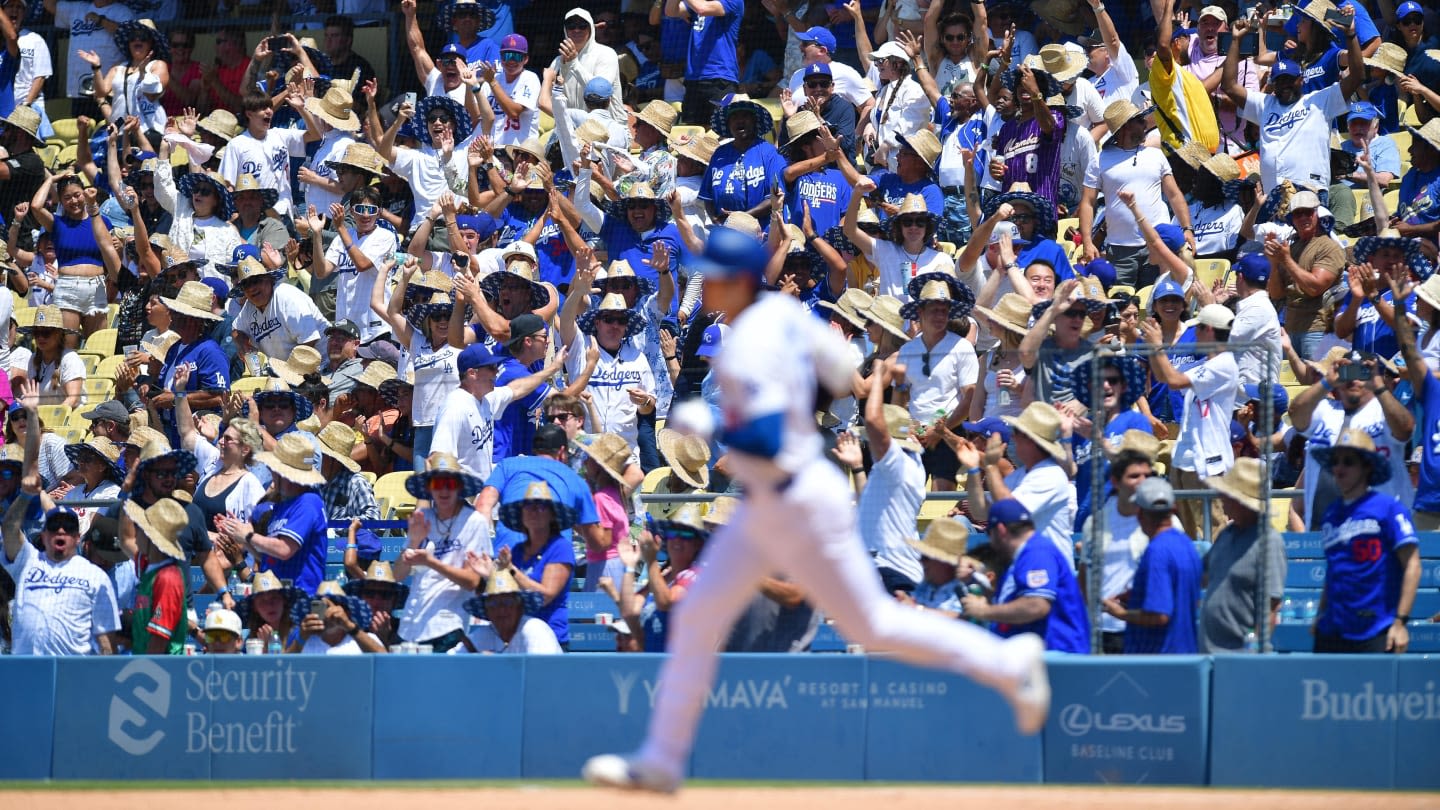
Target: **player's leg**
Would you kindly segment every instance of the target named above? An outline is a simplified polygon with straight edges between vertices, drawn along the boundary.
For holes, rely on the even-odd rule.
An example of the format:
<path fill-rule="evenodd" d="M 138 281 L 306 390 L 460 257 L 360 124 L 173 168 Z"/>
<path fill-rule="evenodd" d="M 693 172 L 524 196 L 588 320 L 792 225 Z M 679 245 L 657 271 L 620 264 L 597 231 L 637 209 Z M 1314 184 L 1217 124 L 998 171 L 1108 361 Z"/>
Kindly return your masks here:
<path fill-rule="evenodd" d="M 714 679 L 718 650 L 739 614 L 756 594 L 759 581 L 772 568 L 754 540 L 754 527 L 765 526 L 772 533 L 780 527 L 767 524 L 776 511 L 754 510 L 749 500 L 735 513 L 731 523 L 717 532 L 707 543 L 698 563 L 700 574 L 671 615 L 668 634 L 668 656 L 659 673 L 655 707 L 650 718 L 646 741 L 633 757 L 597 756 L 585 765 L 584 777 L 594 783 L 667 792 L 677 788 L 684 774 L 705 698 Z"/>
<path fill-rule="evenodd" d="M 1043 680 L 1043 645 L 1030 636 L 1022 641 L 1002 639 L 970 623 L 948 619 L 902 606 L 883 590 L 857 531 L 854 513 L 837 472 L 827 464 L 814 466 L 796 480 L 785 500 L 794 511 L 794 529 L 786 538 L 767 547 L 778 564 L 839 627 L 846 639 L 878 651 L 892 652 L 908 663 L 959 673 L 1000 691 L 1017 704 L 1017 719 L 1024 730 L 1034 729 L 1048 707 L 1048 683 L 1034 685 L 1041 692 L 1027 698 L 1016 693 L 1036 676 Z M 1045 705 L 1019 705 L 1022 700 Z"/>

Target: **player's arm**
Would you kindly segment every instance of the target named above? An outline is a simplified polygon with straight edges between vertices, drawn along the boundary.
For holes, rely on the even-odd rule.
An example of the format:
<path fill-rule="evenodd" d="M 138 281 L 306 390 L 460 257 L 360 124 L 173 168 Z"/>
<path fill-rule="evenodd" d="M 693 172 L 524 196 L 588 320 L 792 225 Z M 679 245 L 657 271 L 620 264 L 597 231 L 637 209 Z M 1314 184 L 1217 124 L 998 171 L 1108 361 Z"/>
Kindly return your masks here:
<path fill-rule="evenodd" d="M 1050 614 L 1052 607 L 1050 600 L 1040 596 L 1023 596 L 1014 600 L 999 604 L 967 602 L 966 615 L 980 621 L 1019 625 L 1028 624 L 1045 619 Z"/>

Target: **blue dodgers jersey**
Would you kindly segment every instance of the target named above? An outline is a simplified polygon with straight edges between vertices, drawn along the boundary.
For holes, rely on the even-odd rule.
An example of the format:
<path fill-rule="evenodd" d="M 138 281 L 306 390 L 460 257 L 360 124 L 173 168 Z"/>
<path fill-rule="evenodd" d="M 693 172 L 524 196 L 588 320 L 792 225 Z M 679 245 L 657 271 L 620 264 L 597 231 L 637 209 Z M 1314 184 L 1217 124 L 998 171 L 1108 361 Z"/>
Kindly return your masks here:
<path fill-rule="evenodd" d="M 1417 392 L 1425 414 L 1430 418 L 1417 423 L 1417 431 L 1423 444 L 1420 462 L 1419 483 L 1416 490 L 1413 506 L 1415 510 L 1429 512 L 1440 512 L 1440 379 L 1433 373 L 1427 374 L 1423 391 Z"/>
<path fill-rule="evenodd" d="M 1203 565 L 1192 540 L 1181 531 L 1172 527 L 1162 532 L 1150 541 L 1138 564 L 1127 607 L 1170 616 L 1167 624 L 1160 626 L 1144 626 L 1137 624 L 1127 624 L 1124 637 L 1124 652 L 1128 654 L 1194 654 L 1198 652 L 1197 627 L 1197 612 L 1202 590 Z"/>
<path fill-rule="evenodd" d="M 1051 602 L 1051 611 L 1045 619 L 1025 625 L 994 623 L 991 628 L 1003 638 L 1030 632 L 1044 637 L 1046 650 L 1084 654 L 1089 652 L 1089 620 L 1075 575 L 1057 547 L 1039 534 L 1035 534 L 1025 543 L 1002 581 L 997 603 L 1002 604 L 1027 596 L 1038 596 Z"/>
<path fill-rule="evenodd" d="M 1369 639 L 1386 630 L 1395 621 L 1403 570 L 1394 552 L 1402 546 L 1417 543 L 1409 510 L 1391 496 L 1371 490 L 1351 504 L 1337 499 L 1326 512 L 1321 526 L 1323 546 L 1327 562 L 1325 585 L 1325 612 L 1319 617 L 1318 632 L 1338 636 L 1355 641 Z"/>

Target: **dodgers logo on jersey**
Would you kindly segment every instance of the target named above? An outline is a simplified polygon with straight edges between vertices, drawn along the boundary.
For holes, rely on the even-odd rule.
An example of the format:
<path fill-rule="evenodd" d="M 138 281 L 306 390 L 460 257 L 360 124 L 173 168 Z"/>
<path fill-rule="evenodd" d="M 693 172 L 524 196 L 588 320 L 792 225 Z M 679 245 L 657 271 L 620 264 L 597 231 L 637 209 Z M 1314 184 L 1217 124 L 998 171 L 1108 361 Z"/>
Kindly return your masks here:
<path fill-rule="evenodd" d="M 1311 108 L 1298 104 L 1290 110 L 1282 114 L 1272 113 L 1267 119 L 1263 126 L 1265 132 L 1272 135 L 1281 135 L 1300 123 L 1309 115 Z"/>
<path fill-rule="evenodd" d="M 86 578 L 68 576 L 56 571 L 47 571 L 43 566 L 33 565 L 27 569 L 23 584 L 26 591 L 52 591 L 58 594 L 66 590 L 76 590 L 88 595 L 92 592 L 91 584 Z"/>
<path fill-rule="evenodd" d="M 1047 571 L 1043 569 L 1026 571 L 1026 585 L 1030 588 L 1041 588 L 1049 584 L 1049 576 Z"/>

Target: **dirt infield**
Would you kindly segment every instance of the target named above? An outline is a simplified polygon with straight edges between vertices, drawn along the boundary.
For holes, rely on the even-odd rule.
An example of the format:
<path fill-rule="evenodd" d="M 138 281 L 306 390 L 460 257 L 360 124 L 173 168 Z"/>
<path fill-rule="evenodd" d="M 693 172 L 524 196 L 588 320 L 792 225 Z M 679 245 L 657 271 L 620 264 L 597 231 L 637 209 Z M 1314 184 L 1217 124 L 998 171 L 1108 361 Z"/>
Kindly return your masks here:
<path fill-rule="evenodd" d="M 404 788 L 314 788 L 114 789 L 69 790 L 64 788 L 0 791 L 0 805 L 17 808 L 54 808 L 58 810 L 186 810 L 227 805 L 233 801 L 255 807 L 334 806 L 352 810 L 390 810 L 422 806 L 427 810 L 474 810 L 478 807 L 523 807 L 527 810 L 571 810 L 579 804 L 589 810 L 633 810 L 638 807 L 672 810 L 740 810 L 744 808 L 800 810 L 874 810 L 878 807 L 957 806 L 978 803 L 1007 810 L 1088 810 L 1213 809 L 1218 801 L 1227 810 L 1330 810 L 1415 810 L 1440 808 L 1440 794 L 1235 790 L 1197 788 L 926 786 L 721 787 L 708 785 L 688 789 L 673 798 L 600 791 L 581 786 L 521 785 L 484 788 L 408 786 Z"/>

